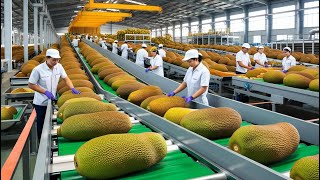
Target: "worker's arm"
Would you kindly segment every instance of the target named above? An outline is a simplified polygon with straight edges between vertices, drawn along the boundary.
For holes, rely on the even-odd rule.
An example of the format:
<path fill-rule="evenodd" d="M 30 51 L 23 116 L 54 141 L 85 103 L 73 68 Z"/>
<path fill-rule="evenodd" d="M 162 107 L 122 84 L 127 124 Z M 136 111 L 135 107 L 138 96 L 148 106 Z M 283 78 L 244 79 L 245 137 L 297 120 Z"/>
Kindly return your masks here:
<path fill-rule="evenodd" d="M 182 82 L 173 92 L 176 94 L 184 90 L 187 86 L 186 82 Z"/>
<path fill-rule="evenodd" d="M 37 92 L 44 94 L 46 90 L 42 88 L 38 85 L 37 84 L 33 84 L 29 82 L 28 85 L 29 88 Z"/>
<path fill-rule="evenodd" d="M 255 60 L 255 62 L 261 66 L 262 66 L 266 65 L 261 63 L 260 62 L 259 60 Z"/>
<path fill-rule="evenodd" d="M 66 83 L 66 84 L 70 89 L 74 88 L 74 86 L 72 82 L 68 76 L 64 77 L 66 78 L 63 78 Z"/>
<path fill-rule="evenodd" d="M 44 94 L 46 90 L 47 89 L 45 89 L 41 87 L 37 84 L 40 79 L 40 75 L 38 71 L 35 69 L 33 70 L 32 71 L 29 78 L 28 87 L 33 90 L 40 93 Z"/>
<path fill-rule="evenodd" d="M 159 66 L 152 66 L 148 69 L 153 70 L 155 70 L 159 68 Z"/>
<path fill-rule="evenodd" d="M 195 99 L 202 95 L 205 91 L 206 93 L 206 91 L 208 87 L 209 86 L 201 86 L 201 88 L 196 92 L 192 95 L 192 98 Z"/>
<path fill-rule="evenodd" d="M 242 61 L 238 61 L 239 66 L 240 66 L 249 70 L 250 70 L 252 66 L 251 67 L 251 63 L 249 64 L 250 66 L 248 66 L 244 65 Z"/>

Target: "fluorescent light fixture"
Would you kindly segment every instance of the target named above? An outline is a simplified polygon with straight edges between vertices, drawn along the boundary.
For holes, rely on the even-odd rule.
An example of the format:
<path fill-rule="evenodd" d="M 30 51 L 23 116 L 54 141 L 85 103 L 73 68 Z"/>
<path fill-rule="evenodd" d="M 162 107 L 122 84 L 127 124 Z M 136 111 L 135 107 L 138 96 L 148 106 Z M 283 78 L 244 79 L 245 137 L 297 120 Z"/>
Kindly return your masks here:
<path fill-rule="evenodd" d="M 109 11 L 119 12 L 119 10 L 117 9 L 105 9 Z"/>
<path fill-rule="evenodd" d="M 112 3 L 117 3 L 118 1 L 117 0 Z"/>
<path fill-rule="evenodd" d="M 85 6 L 77 6 L 77 8 L 83 8 Z"/>
<path fill-rule="evenodd" d="M 123 1 L 129 2 L 134 4 L 143 5 L 148 5 L 146 4 L 132 0 L 125 0 Z"/>
<path fill-rule="evenodd" d="M 80 11 L 76 10 L 73 12 L 77 13 Z"/>

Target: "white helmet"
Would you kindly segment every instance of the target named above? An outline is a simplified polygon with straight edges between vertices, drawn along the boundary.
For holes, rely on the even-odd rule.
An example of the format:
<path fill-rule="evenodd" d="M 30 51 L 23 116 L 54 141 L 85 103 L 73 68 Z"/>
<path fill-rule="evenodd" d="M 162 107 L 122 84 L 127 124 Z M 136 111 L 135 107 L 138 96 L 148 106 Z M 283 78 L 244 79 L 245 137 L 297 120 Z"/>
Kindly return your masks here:
<path fill-rule="evenodd" d="M 291 52 L 291 48 L 290 47 L 286 47 L 282 50 L 289 50 L 287 51 Z"/>
<path fill-rule="evenodd" d="M 264 49 L 264 46 L 258 46 L 258 49 Z"/>
<path fill-rule="evenodd" d="M 114 43 L 118 43 L 118 40 L 115 40 Z"/>
<path fill-rule="evenodd" d="M 142 46 L 143 48 L 147 48 L 147 45 L 143 43 Z"/>
<path fill-rule="evenodd" d="M 190 49 L 192 50 L 188 50 L 185 54 L 185 58 L 184 56 L 183 61 L 187 61 L 194 58 L 199 58 L 199 53 L 201 56 L 203 55 L 198 52 L 198 50 L 194 49 Z"/>
<path fill-rule="evenodd" d="M 241 46 L 248 49 L 250 48 L 250 45 L 247 43 L 245 43 Z"/>
<path fill-rule="evenodd" d="M 159 44 L 159 48 L 162 48 L 163 46 L 163 44 Z"/>

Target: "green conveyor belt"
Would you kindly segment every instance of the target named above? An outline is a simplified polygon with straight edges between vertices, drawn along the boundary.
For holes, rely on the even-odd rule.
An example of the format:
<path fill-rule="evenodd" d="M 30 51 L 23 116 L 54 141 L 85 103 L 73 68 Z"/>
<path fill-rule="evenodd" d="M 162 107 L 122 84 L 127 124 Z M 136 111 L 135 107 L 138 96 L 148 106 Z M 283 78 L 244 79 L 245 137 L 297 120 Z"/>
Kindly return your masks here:
<path fill-rule="evenodd" d="M 166 158 L 156 165 L 144 171 L 137 173 L 132 174 L 127 177 L 123 177 L 118 179 L 181 179 L 186 179 L 198 177 L 213 174 L 212 170 L 195 162 L 189 157 L 185 154 L 180 151 L 175 151 L 167 154 Z M 299 159 L 307 156 L 311 156 L 319 153 L 319 146 L 311 145 L 309 146 L 305 144 L 301 143 L 295 153 L 286 159 L 278 163 L 267 166 L 278 172 L 286 172 L 290 170 L 295 161 Z M 65 141 L 63 138 L 59 138 L 59 155 L 74 154 L 76 149 L 85 142 L 77 142 L 77 143 Z M 78 175 L 77 171 L 69 171 L 67 172 L 62 172 L 61 176 L 63 180 L 74 179 L 85 179 Z M 97 75 L 94 75 L 99 84 L 107 91 L 116 94 L 104 81 L 99 79 Z M 229 140 L 231 138 L 225 138 L 212 141 L 226 147 L 228 146 Z M 128 133 L 141 133 L 141 129 L 137 130 L 133 129 Z M 245 121 L 244 120 L 240 126 L 246 126 L 252 124 Z M 255 79 L 258 81 L 264 82 L 262 78 L 260 79 Z M 90 65 L 86 63 L 86 64 L 90 69 Z M 81 54 L 81 57 L 86 61 L 85 59 Z M 63 150 L 60 150 L 61 146 Z M 151 130 L 146 127 L 146 129 Z"/>
<path fill-rule="evenodd" d="M 269 83 L 267 82 L 266 82 L 262 79 L 264 78 L 256 78 L 258 79 L 253 79 L 260 82 L 262 82 Z M 282 84 L 278 84 L 276 85 L 284 86 L 286 85 Z M 304 89 L 304 90 L 308 90 L 311 91 L 309 88 L 308 89 Z M 288 87 L 290 86 L 285 86 L 287 87 Z M 290 87 L 293 88 L 295 87 Z M 297 87 L 296 89 L 298 89 Z M 271 83 L 270 82 L 270 84 L 271 84 Z"/>
<path fill-rule="evenodd" d="M 16 108 L 17 112 L 17 113 L 13 115 L 13 119 L 16 119 L 21 115 L 23 108 Z"/>

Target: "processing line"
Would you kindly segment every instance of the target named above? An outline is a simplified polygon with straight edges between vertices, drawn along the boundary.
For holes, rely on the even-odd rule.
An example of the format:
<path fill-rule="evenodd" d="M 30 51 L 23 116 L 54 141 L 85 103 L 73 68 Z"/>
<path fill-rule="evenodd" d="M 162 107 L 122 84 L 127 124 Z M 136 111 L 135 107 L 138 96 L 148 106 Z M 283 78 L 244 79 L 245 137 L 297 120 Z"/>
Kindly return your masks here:
<path fill-rule="evenodd" d="M 253 124 L 269 124 L 283 121 L 291 123 L 297 128 L 300 133 L 302 142 L 308 143 L 315 145 L 307 146 L 307 148 L 313 148 L 316 150 L 301 150 L 300 153 L 303 152 L 318 153 L 318 136 L 314 136 L 314 134 L 319 134 L 318 125 L 306 122 L 301 120 L 276 113 L 251 106 L 231 100 L 219 97 L 219 106 L 225 106 L 224 104 L 232 102 L 229 106 L 238 106 L 238 108 L 232 107 L 242 115 L 245 113 L 244 109 L 252 108 L 255 113 L 249 114 L 252 116 L 243 117 L 246 121 L 246 123 Z M 223 140 L 221 139 L 217 140 L 205 145 L 203 149 L 198 151 L 191 151 L 194 152 L 206 152 L 215 149 L 214 154 L 209 154 L 214 157 L 207 157 L 208 153 L 204 153 L 204 157 L 213 158 L 212 163 L 214 164 L 218 164 L 218 167 L 222 167 L 223 172 L 230 172 L 235 175 L 240 179 L 257 179 L 245 177 L 242 175 L 243 171 L 238 171 L 239 169 L 233 167 L 241 161 L 236 161 L 237 158 L 246 158 L 232 152 L 227 148 L 220 149 L 220 145 L 225 146 L 228 144 L 228 138 Z M 157 77 L 152 73 L 147 76 L 146 77 L 142 67 L 130 63 L 133 63 L 116 55 L 104 50 L 93 43 L 87 42 L 86 43 L 111 60 L 117 65 L 133 75 L 142 81 L 148 84 L 160 86 L 163 89 L 169 89 L 168 84 L 177 83 L 166 78 Z M 161 118 L 160 118 L 158 123 L 154 124 L 155 129 L 160 129 L 161 132 L 169 134 L 176 133 L 169 127 L 174 126 Z M 115 97 L 127 105 L 130 106 L 128 110 L 140 117 L 139 115 L 144 114 L 153 115 L 141 108 L 136 109 L 136 106 L 120 98 Z M 93 75 L 86 69 L 90 66 L 84 65 L 85 68 L 95 85 L 100 86 L 100 85 L 105 86 L 101 80 L 100 81 L 96 75 Z M 242 163 L 246 164 L 239 165 L 239 167 L 248 167 L 247 163 L 251 164 L 252 163 L 261 167 L 265 167 L 247 158 Z M 208 106 L 196 103 L 191 103 L 192 108 L 207 108 Z M 258 114 L 261 120 L 261 115 L 267 115 L 261 122 L 253 118 Z M 259 176 L 259 180 L 268 177 L 258 172 Z M 175 136 L 179 144 L 185 139 L 178 138 L 181 136 Z M 271 165 L 271 167 L 280 171 L 278 165 Z M 164 123 L 170 126 L 163 128 L 161 128 Z M 188 147 L 200 148 L 198 146 L 193 146 L 189 145 Z M 150 120 L 145 120 L 148 125 Z M 83 61 L 85 61 L 81 55 L 79 55 Z M 164 90 L 164 92 L 170 92 L 170 90 Z M 228 153 L 228 155 L 223 156 L 224 153 Z M 307 133 L 311 131 L 313 135 Z M 288 170 L 281 173 L 287 173 Z M 151 79 L 156 82 L 149 81 Z M 119 101 L 115 101 L 116 105 Z M 208 99 L 212 99 L 217 97 L 214 97 Z M 303 143 L 300 145 L 304 147 Z M 228 159 L 226 163 L 226 158 Z M 176 87 L 174 86 L 170 88 Z M 181 131 L 181 129 L 177 131 Z"/>

